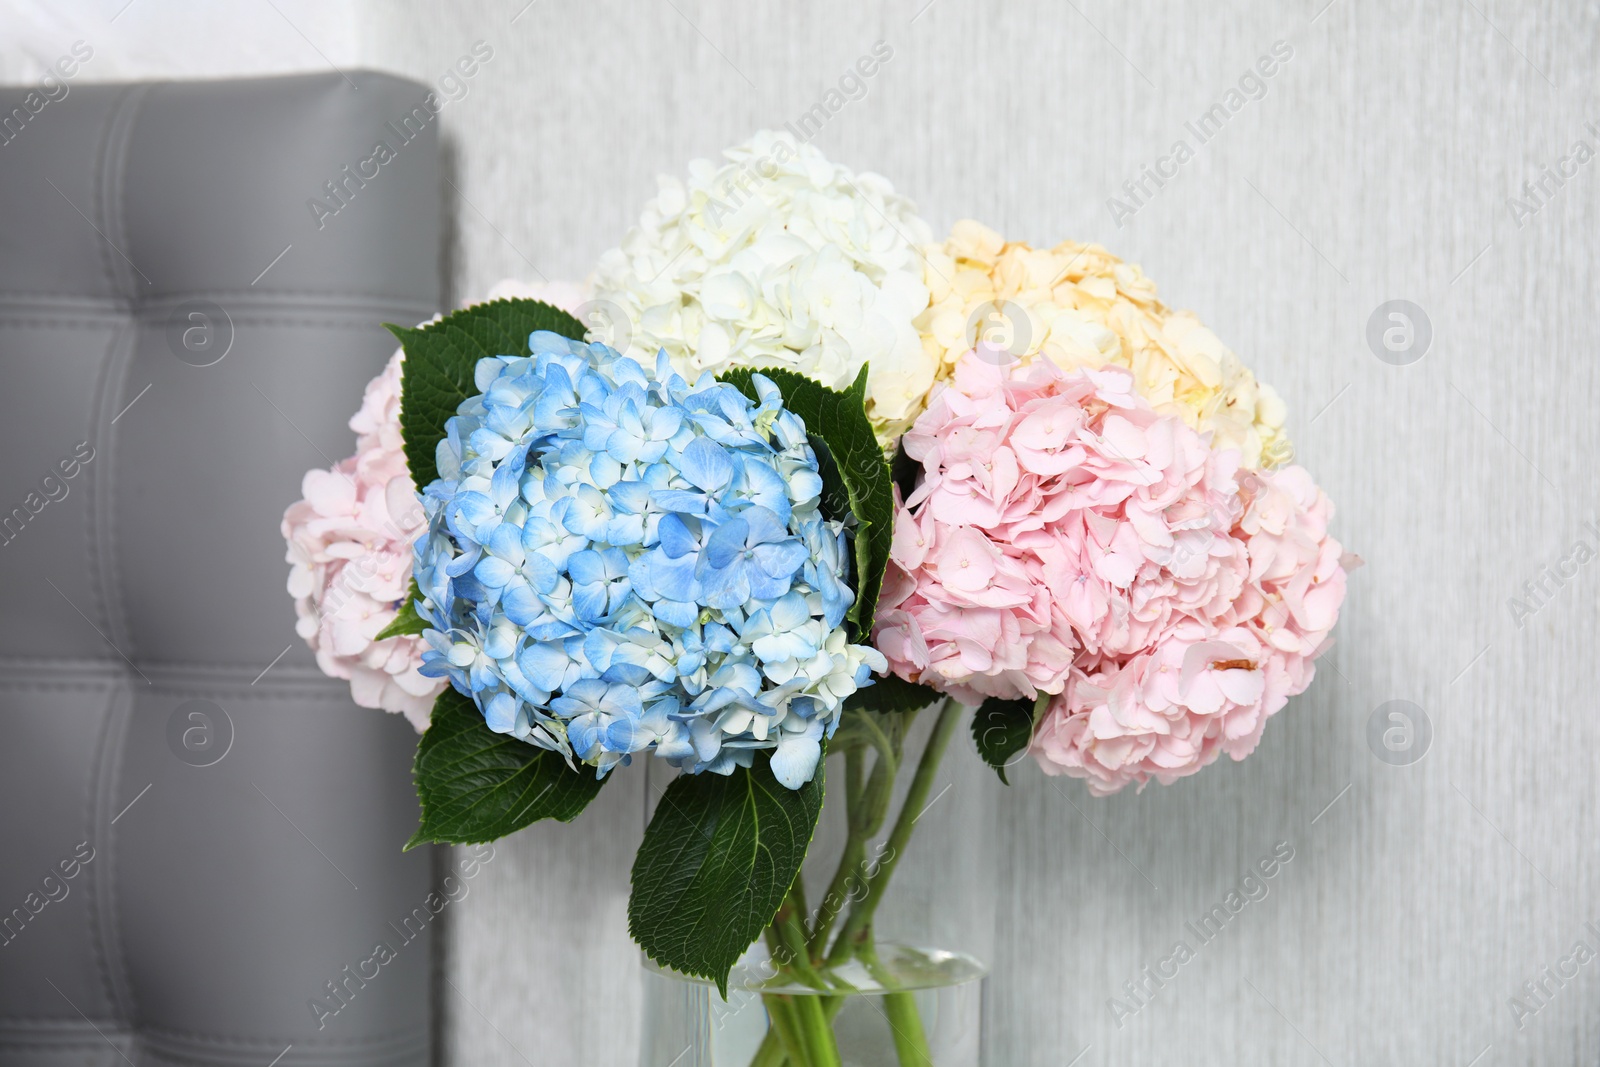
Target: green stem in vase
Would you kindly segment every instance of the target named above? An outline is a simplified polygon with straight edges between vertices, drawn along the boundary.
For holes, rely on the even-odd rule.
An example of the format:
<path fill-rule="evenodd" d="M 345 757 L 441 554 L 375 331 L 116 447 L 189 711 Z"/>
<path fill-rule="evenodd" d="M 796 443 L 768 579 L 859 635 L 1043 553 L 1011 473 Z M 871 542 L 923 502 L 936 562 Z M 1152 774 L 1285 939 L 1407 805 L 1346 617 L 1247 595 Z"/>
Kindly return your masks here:
<path fill-rule="evenodd" d="M 833 968 L 847 961 L 855 951 L 858 939 L 869 928 L 873 915 L 906 848 L 917 821 L 924 809 L 942 757 L 960 720 L 962 707 L 953 700 L 947 699 L 942 706 L 884 850 L 883 858 L 867 881 L 865 894 L 852 907 L 826 959 L 826 967 Z"/>
<path fill-rule="evenodd" d="M 751 1062 L 749 1067 L 782 1067 L 789 1062 L 789 1056 L 775 1026 L 769 1026 L 761 1044 Z M 771 1015 L 770 1005 L 768 1008 L 769 1020 Z"/>
<path fill-rule="evenodd" d="M 768 1019 L 768 1031 L 752 1063 L 752 1067 L 778 1067 L 783 1064 L 790 1063 L 803 1067 L 811 1062 L 809 1038 L 802 1026 L 793 994 L 763 993 L 762 1000 Z M 765 931 L 770 955 L 775 962 L 786 957 L 787 952 L 779 926 L 776 922 Z M 778 977 L 788 977 L 789 971 L 780 968 Z"/>
<path fill-rule="evenodd" d="M 821 997 L 812 995 L 796 995 L 794 1000 L 800 1028 L 804 1033 L 803 1039 L 807 1045 L 809 1058 L 800 1062 L 806 1067 L 841 1067 L 841 1059 L 832 1027 L 831 1018 L 824 1010 Z"/>
<path fill-rule="evenodd" d="M 770 1022 L 770 1029 L 752 1061 L 752 1067 L 773 1067 L 787 1063 L 797 1067 L 841 1067 L 841 1059 L 831 1025 L 831 1016 L 822 1005 L 822 997 L 811 994 L 763 994 L 763 1000 Z"/>
<path fill-rule="evenodd" d="M 851 882 L 861 877 L 867 841 L 876 828 L 869 826 L 866 809 L 869 794 L 876 788 L 881 793 L 885 765 L 881 759 L 875 765 L 870 777 L 864 773 L 865 753 L 861 748 L 853 748 L 846 751 L 847 815 L 848 834 L 836 873 L 822 899 L 813 929 L 808 938 L 811 958 L 820 965 L 832 927 L 843 910 L 851 891 Z"/>
<path fill-rule="evenodd" d="M 871 975 L 888 991 L 882 995 L 884 1012 L 890 1027 L 900 1067 L 933 1067 L 933 1060 L 914 993 L 894 990 L 899 983 L 879 959 L 871 929 L 869 925 L 855 951 Z"/>
<path fill-rule="evenodd" d="M 901 1067 L 931 1067 L 933 1061 L 914 995 L 895 988 L 897 981 L 878 958 L 872 927 L 873 916 L 926 804 L 940 764 L 961 717 L 962 707 L 949 699 L 942 706 L 875 869 L 867 861 L 865 849 L 887 818 L 904 735 L 915 715 L 882 716 L 887 730 L 865 712 L 860 725 L 868 743 L 845 749 L 844 787 L 847 806 L 847 836 L 838 868 L 823 899 L 811 930 L 804 919 L 804 897 L 797 880 L 767 932 L 768 947 L 781 974 L 818 990 L 842 987 L 835 995 L 764 994 L 771 1026 L 752 1062 L 752 1067 L 840 1067 L 840 1055 L 831 1024 L 846 1003 L 849 985 L 833 977 L 833 971 L 856 955 L 884 990 L 881 995 Z M 829 938 L 847 900 L 849 911 L 830 948 Z M 866 749 L 876 752 L 870 772 L 866 768 Z"/>
<path fill-rule="evenodd" d="M 783 1058 L 772 1062 L 788 1061 L 803 1066 L 807 1063 L 809 1052 L 803 1036 L 799 1028 L 792 997 L 784 994 L 763 994 L 763 1002 L 768 1015 L 770 1028 L 768 1037 L 777 1034 L 779 1053 Z M 758 1049 L 758 1061 L 762 1051 Z M 763 1049 L 767 1046 L 764 1040 Z"/>
<path fill-rule="evenodd" d="M 776 944 L 769 937 L 769 948 L 774 962 L 778 964 L 780 973 L 788 973 L 807 986 L 820 990 L 831 988 L 812 965 L 803 917 L 804 898 L 798 875 L 768 931 L 776 931 Z"/>
<path fill-rule="evenodd" d="M 773 994 L 762 995 L 771 1026 L 751 1065 L 774 1066 L 788 1062 L 801 1067 L 840 1067 L 840 1058 L 829 1015 L 823 1009 L 820 996 L 807 994 Z M 797 878 L 773 922 L 766 932 L 770 956 L 778 968 L 779 977 L 794 980 L 819 991 L 829 989 L 829 985 L 813 966 L 810 960 L 802 911 L 804 897 Z"/>

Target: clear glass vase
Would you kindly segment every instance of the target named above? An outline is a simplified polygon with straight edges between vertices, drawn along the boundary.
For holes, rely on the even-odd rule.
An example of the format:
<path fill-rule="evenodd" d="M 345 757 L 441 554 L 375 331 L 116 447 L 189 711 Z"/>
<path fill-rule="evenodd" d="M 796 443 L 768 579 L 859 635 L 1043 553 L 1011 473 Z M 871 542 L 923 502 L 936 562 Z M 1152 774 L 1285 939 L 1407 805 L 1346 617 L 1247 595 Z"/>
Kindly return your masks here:
<path fill-rule="evenodd" d="M 871 963 L 857 958 L 822 975 L 837 991 L 825 993 L 780 975 L 763 948 L 754 948 L 731 974 L 726 999 L 708 982 L 644 963 L 642 1067 L 974 1067 L 980 1063 L 981 997 L 985 968 L 973 956 L 881 942 Z M 798 1062 L 790 1050 L 805 1049 Z"/>
<path fill-rule="evenodd" d="M 800 874 L 766 934 L 749 949 L 730 975 L 725 998 L 713 983 L 672 972 L 644 958 L 641 1067 L 978 1067 L 981 1054 L 982 992 L 995 908 L 993 838 L 983 805 L 966 802 L 993 774 L 977 760 L 943 757 L 967 731 L 968 712 L 952 703 L 908 713 L 848 713 L 829 746 L 822 812 Z M 675 772 L 652 761 L 646 772 L 646 823 Z"/>

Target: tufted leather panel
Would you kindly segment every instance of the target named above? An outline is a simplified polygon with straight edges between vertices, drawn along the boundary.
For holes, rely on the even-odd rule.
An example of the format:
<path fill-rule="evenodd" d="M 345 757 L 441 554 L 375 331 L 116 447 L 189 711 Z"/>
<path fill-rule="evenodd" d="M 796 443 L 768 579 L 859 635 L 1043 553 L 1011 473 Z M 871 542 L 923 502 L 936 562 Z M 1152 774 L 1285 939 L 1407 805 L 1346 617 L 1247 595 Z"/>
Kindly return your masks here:
<path fill-rule="evenodd" d="M 323 678 L 295 632 L 278 521 L 308 466 L 329 464 L 354 448 L 346 421 L 394 345 L 381 322 L 416 323 L 439 305 L 437 129 L 424 86 L 384 75 L 353 72 L 271 79 L 140 85 L 81 85 L 34 111 L 24 89 L 0 89 L 0 119 L 14 118 L 0 147 L 0 874 L 0 1065 L 421 1064 L 429 1061 L 431 941 L 438 911 L 428 851 L 400 852 L 417 819 L 408 772 L 415 737 L 403 719 L 352 705 L 346 684 Z M 371 164 L 378 141 L 391 147 L 386 163 Z"/>

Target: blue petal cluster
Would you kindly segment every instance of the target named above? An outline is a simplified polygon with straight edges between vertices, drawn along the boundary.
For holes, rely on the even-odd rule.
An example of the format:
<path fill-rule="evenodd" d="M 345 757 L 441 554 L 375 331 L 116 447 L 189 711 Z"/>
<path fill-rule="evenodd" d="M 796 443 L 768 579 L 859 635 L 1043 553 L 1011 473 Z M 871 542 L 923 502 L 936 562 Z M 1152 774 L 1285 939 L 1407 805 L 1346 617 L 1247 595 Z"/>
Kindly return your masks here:
<path fill-rule="evenodd" d="M 818 510 L 823 484 L 803 425 L 768 379 L 755 377 L 760 403 L 706 374 L 691 387 L 660 353 L 654 375 L 606 346 L 539 331 L 530 336 L 531 356 L 483 358 L 476 366 L 477 395 L 461 403 L 436 450 L 440 476 L 422 494 L 430 526 L 415 548 L 420 613 L 430 624 L 422 674 L 446 678 L 478 704 L 491 728 L 596 767 L 599 774 L 645 750 L 687 771 L 726 773 L 751 763 L 755 749 L 772 749 L 771 767 L 782 784 L 796 789 L 814 775 L 822 738 L 833 734 L 845 698 L 887 666 L 880 652 L 848 642 L 842 620 L 855 595 L 846 583 L 846 535 Z"/>

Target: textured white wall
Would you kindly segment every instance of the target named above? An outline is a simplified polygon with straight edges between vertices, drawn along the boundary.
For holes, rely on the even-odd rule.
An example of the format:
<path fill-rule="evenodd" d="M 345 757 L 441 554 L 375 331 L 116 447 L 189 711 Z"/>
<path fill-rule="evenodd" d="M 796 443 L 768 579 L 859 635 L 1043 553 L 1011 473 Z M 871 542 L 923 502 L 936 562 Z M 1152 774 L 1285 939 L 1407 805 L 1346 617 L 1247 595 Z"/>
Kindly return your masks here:
<path fill-rule="evenodd" d="M 94 52 L 73 80 L 96 81 L 237 76 L 295 72 L 357 65 L 361 54 L 362 27 L 372 20 L 367 0 L 356 3 L 321 3 L 316 0 L 232 0 L 222 3 L 205 0 L 74 0 L 68 4 L 43 0 L 5 0 L 0 3 L 0 83 L 15 84 L 35 81 L 75 41 L 84 41 Z"/>
<path fill-rule="evenodd" d="M 471 295 L 505 275 L 577 277 L 619 236 L 663 172 L 805 110 L 880 37 L 895 56 L 817 140 L 832 157 L 889 175 L 939 229 L 968 214 L 1034 243 L 1087 237 L 1143 264 L 1171 303 L 1194 308 L 1289 401 L 1299 454 L 1339 505 L 1336 533 L 1369 564 L 1354 576 L 1337 647 L 1311 690 L 1272 722 L 1256 755 L 1169 788 L 1093 801 L 1078 784 L 1020 772 L 1008 791 L 957 750 L 948 793 L 930 813 L 898 878 L 903 929 L 917 935 L 929 914 L 993 956 L 987 1019 L 992 1064 L 1594 1064 L 1600 1057 L 1600 963 L 1589 963 L 1518 1029 L 1507 1000 L 1565 956 L 1600 910 L 1594 753 L 1600 744 L 1594 640 L 1600 563 L 1587 563 L 1519 628 L 1506 601 L 1564 555 L 1597 516 L 1596 236 L 1600 161 L 1585 164 L 1521 226 L 1506 201 L 1581 138 L 1600 146 L 1600 93 L 1595 84 L 1600 7 L 1590 1 L 1426 0 L 1402 10 L 1371 0 L 1192 0 L 751 4 L 730 0 L 474 0 L 446 5 L 410 1 L 357 10 L 354 60 L 433 81 L 480 38 L 496 51 L 443 121 L 453 152 L 453 292 Z M 506 843 L 450 926 L 443 999 L 447 1061 L 470 1064 L 632 1064 L 637 1036 L 637 956 L 625 933 L 626 876 L 641 822 L 642 786 L 636 776 L 614 783 L 576 826 L 535 828 Z M 1117 1026 L 1106 1002 L 1173 943 L 1279 841 L 1295 849 L 1288 866 L 1142 1010 Z M 1281 38 L 1294 57 L 1152 200 L 1118 228 L 1105 200 L 1157 157 Z M 1434 734 L 1427 756 L 1405 768 L 1380 763 L 1366 742 L 1369 715 L 1391 698 L 1421 705 Z M 1424 308 L 1434 336 L 1426 356 L 1409 367 L 1381 363 L 1364 338 L 1374 308 L 1397 297 Z M 139 0 L 118 21 L 161 17 L 167 0 Z M 323 62 L 286 33 L 304 68 Z"/>

